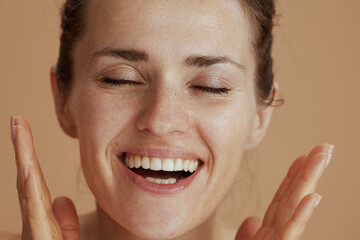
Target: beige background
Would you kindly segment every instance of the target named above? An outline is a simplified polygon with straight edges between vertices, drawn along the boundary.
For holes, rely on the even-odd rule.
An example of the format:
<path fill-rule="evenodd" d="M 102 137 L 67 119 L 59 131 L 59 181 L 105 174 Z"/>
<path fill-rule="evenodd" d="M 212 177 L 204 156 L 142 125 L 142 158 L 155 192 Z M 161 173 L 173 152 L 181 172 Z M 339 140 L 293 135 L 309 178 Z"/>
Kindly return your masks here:
<path fill-rule="evenodd" d="M 318 191 L 325 197 L 313 216 L 303 239 L 360 239 L 360 160 L 358 152 L 360 145 L 359 137 L 360 133 L 360 79 L 359 75 L 360 65 L 360 0 L 300 0 L 281 0 L 278 5 L 279 25 L 275 31 L 275 66 L 276 80 L 280 83 L 282 96 L 286 99 L 286 104 L 276 110 L 269 132 L 263 144 L 246 158 L 243 170 L 236 186 L 239 197 L 233 197 L 229 200 L 230 206 L 237 207 L 237 219 L 250 215 L 262 216 L 266 207 L 290 164 L 301 153 L 307 152 L 316 144 L 324 142 L 334 143 L 336 147 L 333 161 L 322 180 Z M 10 138 L 9 119 L 11 114 L 15 113 L 26 117 L 31 123 L 41 164 L 53 197 L 65 195 L 73 199 L 80 214 L 84 213 L 95 207 L 91 196 L 87 191 L 83 180 L 77 180 L 80 165 L 76 141 L 70 139 L 62 133 L 56 121 L 50 90 L 48 74 L 50 66 L 56 62 L 58 48 L 60 0 L 0 0 L 0 134 L 1 158 L 0 173 L 0 231 L 20 231 L 21 222 L 15 185 L 15 166 Z"/>

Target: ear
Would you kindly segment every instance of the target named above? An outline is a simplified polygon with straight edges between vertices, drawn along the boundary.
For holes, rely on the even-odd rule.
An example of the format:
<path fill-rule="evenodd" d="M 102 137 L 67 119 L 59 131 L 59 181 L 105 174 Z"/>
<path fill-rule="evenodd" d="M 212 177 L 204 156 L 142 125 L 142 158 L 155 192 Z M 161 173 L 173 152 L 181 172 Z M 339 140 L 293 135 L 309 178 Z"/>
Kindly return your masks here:
<path fill-rule="evenodd" d="M 57 82 L 57 78 L 56 67 L 52 67 L 50 71 L 50 78 L 52 91 L 54 99 L 55 106 L 57 118 L 62 129 L 67 135 L 73 138 L 77 138 L 77 132 L 76 125 L 70 112 L 68 106 L 68 96 L 64 93 L 60 93 L 58 87 Z"/>
<path fill-rule="evenodd" d="M 246 142 L 245 147 L 245 151 L 250 151 L 256 148 L 260 143 L 263 139 L 266 133 L 268 127 L 270 123 L 272 114 L 274 107 L 275 106 L 259 106 L 257 114 L 254 120 L 252 128 Z M 272 96 L 271 94 L 272 99 L 276 99 L 276 97 L 279 91 L 279 86 L 277 82 L 274 82 L 272 92 Z"/>

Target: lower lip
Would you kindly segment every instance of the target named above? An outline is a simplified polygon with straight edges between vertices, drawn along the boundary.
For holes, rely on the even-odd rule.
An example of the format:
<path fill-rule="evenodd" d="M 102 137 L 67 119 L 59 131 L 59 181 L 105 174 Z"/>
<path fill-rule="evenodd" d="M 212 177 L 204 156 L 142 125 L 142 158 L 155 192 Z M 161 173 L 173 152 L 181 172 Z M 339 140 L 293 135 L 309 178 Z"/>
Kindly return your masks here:
<path fill-rule="evenodd" d="M 119 161 L 123 168 L 126 174 L 131 180 L 131 181 L 141 189 L 149 193 L 154 194 L 162 194 L 162 195 L 178 193 L 188 187 L 193 181 L 197 175 L 200 171 L 202 167 L 200 166 L 192 175 L 173 184 L 159 184 L 151 182 L 147 180 L 141 176 L 132 171 L 125 165 L 121 159 L 119 159 Z"/>

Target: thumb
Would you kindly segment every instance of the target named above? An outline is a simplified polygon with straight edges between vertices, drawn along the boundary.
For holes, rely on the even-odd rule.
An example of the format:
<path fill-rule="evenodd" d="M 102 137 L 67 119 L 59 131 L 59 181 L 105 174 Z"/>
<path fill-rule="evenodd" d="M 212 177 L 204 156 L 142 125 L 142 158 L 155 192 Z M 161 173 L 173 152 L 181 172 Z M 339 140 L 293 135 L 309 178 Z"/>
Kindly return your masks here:
<path fill-rule="evenodd" d="M 249 217 L 243 222 L 238 231 L 236 235 L 235 240 L 249 240 L 253 239 L 253 238 L 260 228 L 262 223 L 262 222 L 259 218 L 253 217 Z"/>
<path fill-rule="evenodd" d="M 74 205 L 70 199 L 65 197 L 60 197 L 56 199 L 55 199 L 53 203 L 53 211 L 56 218 L 58 222 L 62 232 L 64 240 L 78 240 L 79 238 L 79 223 L 77 214 Z"/>

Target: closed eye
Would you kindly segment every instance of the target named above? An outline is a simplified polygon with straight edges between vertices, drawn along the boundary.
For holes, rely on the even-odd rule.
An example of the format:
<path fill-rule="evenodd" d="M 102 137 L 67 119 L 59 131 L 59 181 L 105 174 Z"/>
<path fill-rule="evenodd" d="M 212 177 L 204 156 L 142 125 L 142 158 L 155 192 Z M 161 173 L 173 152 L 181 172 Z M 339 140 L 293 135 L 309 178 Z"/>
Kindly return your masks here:
<path fill-rule="evenodd" d="M 130 80 L 124 79 L 120 79 L 104 78 L 102 81 L 102 83 L 112 86 L 116 86 L 133 85 L 137 86 L 142 84 L 141 82 Z M 194 85 L 196 86 L 191 86 L 191 88 L 197 91 L 208 93 L 216 95 L 225 95 L 229 93 L 230 91 L 230 89 L 224 88 L 215 88 L 200 86 L 198 86 Z"/>
<path fill-rule="evenodd" d="M 191 86 L 191 88 L 196 90 L 199 91 L 207 93 L 209 93 L 217 95 L 225 95 L 229 93 L 230 91 L 230 89 L 224 88 L 213 88 L 201 86 Z"/>
<path fill-rule="evenodd" d="M 118 79 L 104 78 L 102 81 L 102 83 L 112 86 L 129 85 L 141 85 L 142 83 L 137 81 L 122 79 Z"/>

